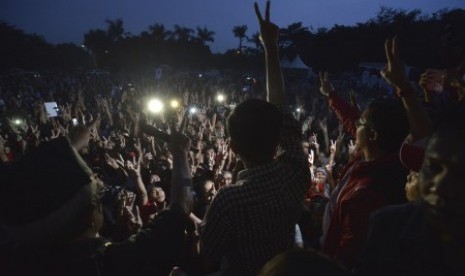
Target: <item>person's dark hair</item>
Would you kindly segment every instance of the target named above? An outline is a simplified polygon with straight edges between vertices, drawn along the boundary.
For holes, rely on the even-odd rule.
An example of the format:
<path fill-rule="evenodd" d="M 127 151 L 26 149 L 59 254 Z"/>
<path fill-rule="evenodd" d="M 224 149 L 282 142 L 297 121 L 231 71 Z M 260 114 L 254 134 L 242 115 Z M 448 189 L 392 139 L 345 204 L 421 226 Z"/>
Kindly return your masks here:
<path fill-rule="evenodd" d="M 375 101 L 370 103 L 367 108 L 369 115 L 368 121 L 372 125 L 373 129 L 377 131 L 379 147 L 384 150 L 389 152 L 398 151 L 409 132 L 409 127 L 407 117 L 404 108 L 399 103 L 390 101 L 382 100 L 384 101 Z"/>
<path fill-rule="evenodd" d="M 227 120 L 227 131 L 232 140 L 237 146 L 239 152 L 243 158 L 249 161 L 259 163 L 270 161 L 274 156 L 276 147 L 279 144 L 282 119 L 281 113 L 277 107 L 265 101 L 256 99 L 250 99 L 239 104 L 229 116 Z"/>
<path fill-rule="evenodd" d="M 193 186 L 194 192 L 198 195 L 200 195 L 202 193 L 203 189 L 203 187 L 207 181 L 211 181 L 214 182 L 214 176 L 213 172 L 209 171 L 204 172 L 193 177 Z"/>
<path fill-rule="evenodd" d="M 276 256 L 266 263 L 260 272 L 258 276 L 276 276 L 299 275 L 312 275 L 319 276 L 328 275 L 341 276 L 350 275 L 344 268 L 327 257 L 313 250 L 293 249 Z"/>

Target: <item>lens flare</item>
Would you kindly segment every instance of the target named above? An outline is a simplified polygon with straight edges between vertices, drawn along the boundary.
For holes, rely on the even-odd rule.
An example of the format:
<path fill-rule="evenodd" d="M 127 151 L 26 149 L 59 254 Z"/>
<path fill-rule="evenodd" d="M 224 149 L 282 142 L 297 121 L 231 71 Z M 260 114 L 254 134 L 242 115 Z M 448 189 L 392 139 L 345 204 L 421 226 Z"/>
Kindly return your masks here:
<path fill-rule="evenodd" d="M 156 99 L 153 99 L 148 102 L 148 110 L 153 113 L 159 113 L 163 111 L 163 104 L 160 100 Z"/>
<path fill-rule="evenodd" d="M 179 102 L 176 100 L 174 99 L 170 101 L 170 106 L 173 108 L 178 108 L 179 106 Z"/>

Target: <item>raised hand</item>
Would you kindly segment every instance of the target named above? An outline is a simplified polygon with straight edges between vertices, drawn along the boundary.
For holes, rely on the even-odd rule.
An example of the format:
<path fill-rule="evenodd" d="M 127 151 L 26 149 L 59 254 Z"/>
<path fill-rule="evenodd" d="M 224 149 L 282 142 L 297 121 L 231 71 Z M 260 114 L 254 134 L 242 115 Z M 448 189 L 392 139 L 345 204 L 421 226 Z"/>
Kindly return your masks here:
<path fill-rule="evenodd" d="M 314 165 L 315 155 L 315 154 L 313 150 L 310 150 L 308 156 L 308 162 L 310 166 L 313 166 Z"/>
<path fill-rule="evenodd" d="M 130 175 L 134 178 L 137 178 L 141 176 L 140 167 L 141 169 L 140 162 L 136 157 L 133 157 L 132 163 L 131 161 L 127 161 L 126 164 L 126 168 L 129 174 Z"/>
<path fill-rule="evenodd" d="M 267 91 L 266 100 L 272 104 L 281 105 L 286 104 L 287 101 L 285 93 L 283 77 L 279 61 L 278 45 L 277 47 L 279 27 L 270 21 L 270 1 L 266 1 L 265 18 L 264 20 L 256 3 L 253 4 L 260 28 L 260 38 L 263 43 L 266 55 L 265 54 L 266 74 L 266 88 Z"/>
<path fill-rule="evenodd" d="M 222 138 L 221 143 L 221 153 L 223 157 L 226 157 L 227 153 L 228 155 L 229 148 L 228 143 L 223 139 L 225 138 Z"/>
<path fill-rule="evenodd" d="M 124 214 L 124 218 L 126 219 L 126 225 L 130 234 L 133 234 L 137 232 L 143 225 L 142 218 L 141 220 L 140 213 L 138 205 L 133 208 L 130 206 L 125 206 L 123 210 Z"/>
<path fill-rule="evenodd" d="M 357 149 L 356 144 L 355 145 L 354 140 L 350 140 L 349 142 L 348 149 L 349 155 L 352 155 L 356 153 Z"/>
<path fill-rule="evenodd" d="M 336 154 L 337 144 L 336 140 L 330 140 L 330 154 L 335 154 L 335 152 Z"/>
<path fill-rule="evenodd" d="M 62 111 L 62 117 L 64 121 L 70 121 L 72 118 L 71 114 L 71 110 L 69 106 L 69 105 L 65 106 L 60 106 L 60 110 Z"/>
<path fill-rule="evenodd" d="M 50 139 L 55 139 L 59 137 L 60 137 L 61 132 L 58 128 L 58 130 L 51 130 L 51 135 Z"/>
<path fill-rule="evenodd" d="M 116 161 L 119 165 L 120 167 L 124 168 L 125 166 L 125 161 L 122 155 L 120 154 L 118 154 L 118 159 Z"/>
<path fill-rule="evenodd" d="M 142 153 L 140 162 L 141 166 L 145 166 L 143 167 L 148 168 L 151 160 L 153 159 L 153 156 L 151 152 L 147 152 L 145 148 L 143 150 L 142 148 Z"/>
<path fill-rule="evenodd" d="M 78 126 L 72 129 L 69 136 L 71 144 L 74 148 L 78 151 L 88 146 L 89 141 L 91 136 L 91 130 L 95 128 L 100 119 L 98 116 L 89 126 Z"/>
<path fill-rule="evenodd" d="M 102 136 L 100 140 L 100 147 L 105 148 L 103 149 L 107 149 L 111 148 L 108 140 L 106 137 Z"/>
<path fill-rule="evenodd" d="M 311 144 L 316 144 L 317 142 L 317 134 L 315 133 L 314 132 L 312 136 L 310 136 L 309 141 Z"/>
<path fill-rule="evenodd" d="M 137 137 L 136 142 L 134 145 L 135 150 L 136 148 L 138 158 L 140 159 L 142 158 L 144 153 L 141 145 L 140 138 L 138 138 Z"/>
<path fill-rule="evenodd" d="M 126 145 L 126 140 L 123 135 L 119 134 L 118 133 L 118 137 L 120 144 L 121 148 L 124 148 Z"/>
<path fill-rule="evenodd" d="M 105 154 L 105 160 L 106 164 L 114 169 L 119 169 L 120 167 L 117 161 L 108 154 Z"/>
<path fill-rule="evenodd" d="M 311 140 L 313 141 L 311 142 L 315 147 L 316 151 L 319 152 L 320 143 L 319 145 L 317 138 L 317 134 L 315 133 L 314 133 Z"/>
<path fill-rule="evenodd" d="M 311 127 L 311 126 L 314 120 L 315 120 L 315 116 L 308 116 L 308 125 L 310 129 Z"/>
<path fill-rule="evenodd" d="M 326 131 L 328 130 L 327 123 L 326 119 L 322 119 L 324 120 L 319 120 L 319 126 L 321 130 Z"/>
<path fill-rule="evenodd" d="M 100 139 L 100 137 L 99 136 L 96 128 L 91 128 L 90 131 L 90 135 L 91 139 L 95 141 L 99 141 Z"/>
<path fill-rule="evenodd" d="M 328 97 L 330 93 L 334 91 L 334 88 L 329 78 L 328 73 L 328 72 L 324 71 L 326 72 L 319 72 L 320 84 L 320 91 L 324 96 Z"/>
<path fill-rule="evenodd" d="M 254 4 L 255 13 L 259 23 L 260 29 L 260 38 L 264 45 L 265 45 L 265 49 L 269 46 L 273 46 L 277 45 L 279 27 L 275 24 L 270 21 L 270 1 L 267 1 L 266 4 L 265 15 L 265 19 L 263 19 L 262 15 L 256 2 Z"/>
<path fill-rule="evenodd" d="M 208 161 L 209 169 L 212 170 L 213 170 L 213 168 L 215 164 L 215 153 L 212 151 L 211 150 L 208 154 Z"/>
<path fill-rule="evenodd" d="M 62 125 L 58 123 L 58 126 L 61 132 L 64 136 L 68 136 L 69 132 L 69 124 L 65 125 L 67 126 L 65 127 Z"/>
<path fill-rule="evenodd" d="M 430 91 L 441 91 L 443 87 L 444 78 L 446 73 L 442 70 L 434 69 L 427 69 L 421 76 L 419 81 L 419 85 L 423 90 Z"/>
<path fill-rule="evenodd" d="M 398 49 L 398 42 L 396 36 L 392 41 L 388 39 L 385 43 L 385 50 L 388 63 L 386 67 L 381 72 L 381 74 L 385 80 L 395 87 L 397 94 L 401 99 L 407 114 L 410 130 L 410 134 L 413 140 L 414 141 L 430 135 L 432 130 L 430 120 L 427 114 L 417 98 L 414 91 L 411 87 L 410 83 L 405 73 L 404 66 L 400 59 Z"/>
<path fill-rule="evenodd" d="M 386 38 L 385 45 L 385 50 L 387 61 L 387 65 L 380 72 L 383 78 L 389 83 L 393 86 L 399 91 L 402 90 L 406 90 L 410 89 L 410 84 L 406 76 L 404 66 L 399 56 L 398 45 L 397 37 L 395 37 L 391 40 Z"/>

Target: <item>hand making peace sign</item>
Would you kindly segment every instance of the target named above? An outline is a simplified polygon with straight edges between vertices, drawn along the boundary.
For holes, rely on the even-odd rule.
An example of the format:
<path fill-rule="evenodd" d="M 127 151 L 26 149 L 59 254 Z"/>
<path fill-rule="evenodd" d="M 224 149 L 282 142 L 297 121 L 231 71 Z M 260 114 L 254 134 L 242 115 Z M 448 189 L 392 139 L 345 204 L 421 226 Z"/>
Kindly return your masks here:
<path fill-rule="evenodd" d="M 270 21 L 270 1 L 266 1 L 265 17 L 265 21 L 263 18 L 260 11 L 257 3 L 255 1 L 254 6 L 254 7 L 257 18 L 259 22 L 260 30 L 260 38 L 264 45 L 266 50 L 267 47 L 271 47 L 277 45 L 279 27 L 275 24 Z"/>

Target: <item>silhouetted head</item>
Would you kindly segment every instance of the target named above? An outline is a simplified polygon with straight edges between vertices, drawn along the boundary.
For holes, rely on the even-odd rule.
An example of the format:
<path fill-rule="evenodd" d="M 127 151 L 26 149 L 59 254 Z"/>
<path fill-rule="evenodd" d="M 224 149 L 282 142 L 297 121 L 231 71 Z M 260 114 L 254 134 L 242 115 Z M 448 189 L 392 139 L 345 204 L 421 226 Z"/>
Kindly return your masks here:
<path fill-rule="evenodd" d="M 409 131 L 408 121 L 404 109 L 400 104 L 389 102 L 377 101 L 370 103 L 357 122 L 356 142 L 358 146 L 362 150 L 367 147 L 376 147 L 386 152 L 393 152 L 399 150 Z"/>
<path fill-rule="evenodd" d="M 275 155 L 280 138 L 280 132 L 282 121 L 281 113 L 277 107 L 265 101 L 256 99 L 251 99 L 243 102 L 237 106 L 229 116 L 227 122 L 227 130 L 231 139 L 231 146 L 234 152 L 236 152 L 246 164 L 264 164 L 272 161 Z"/>

